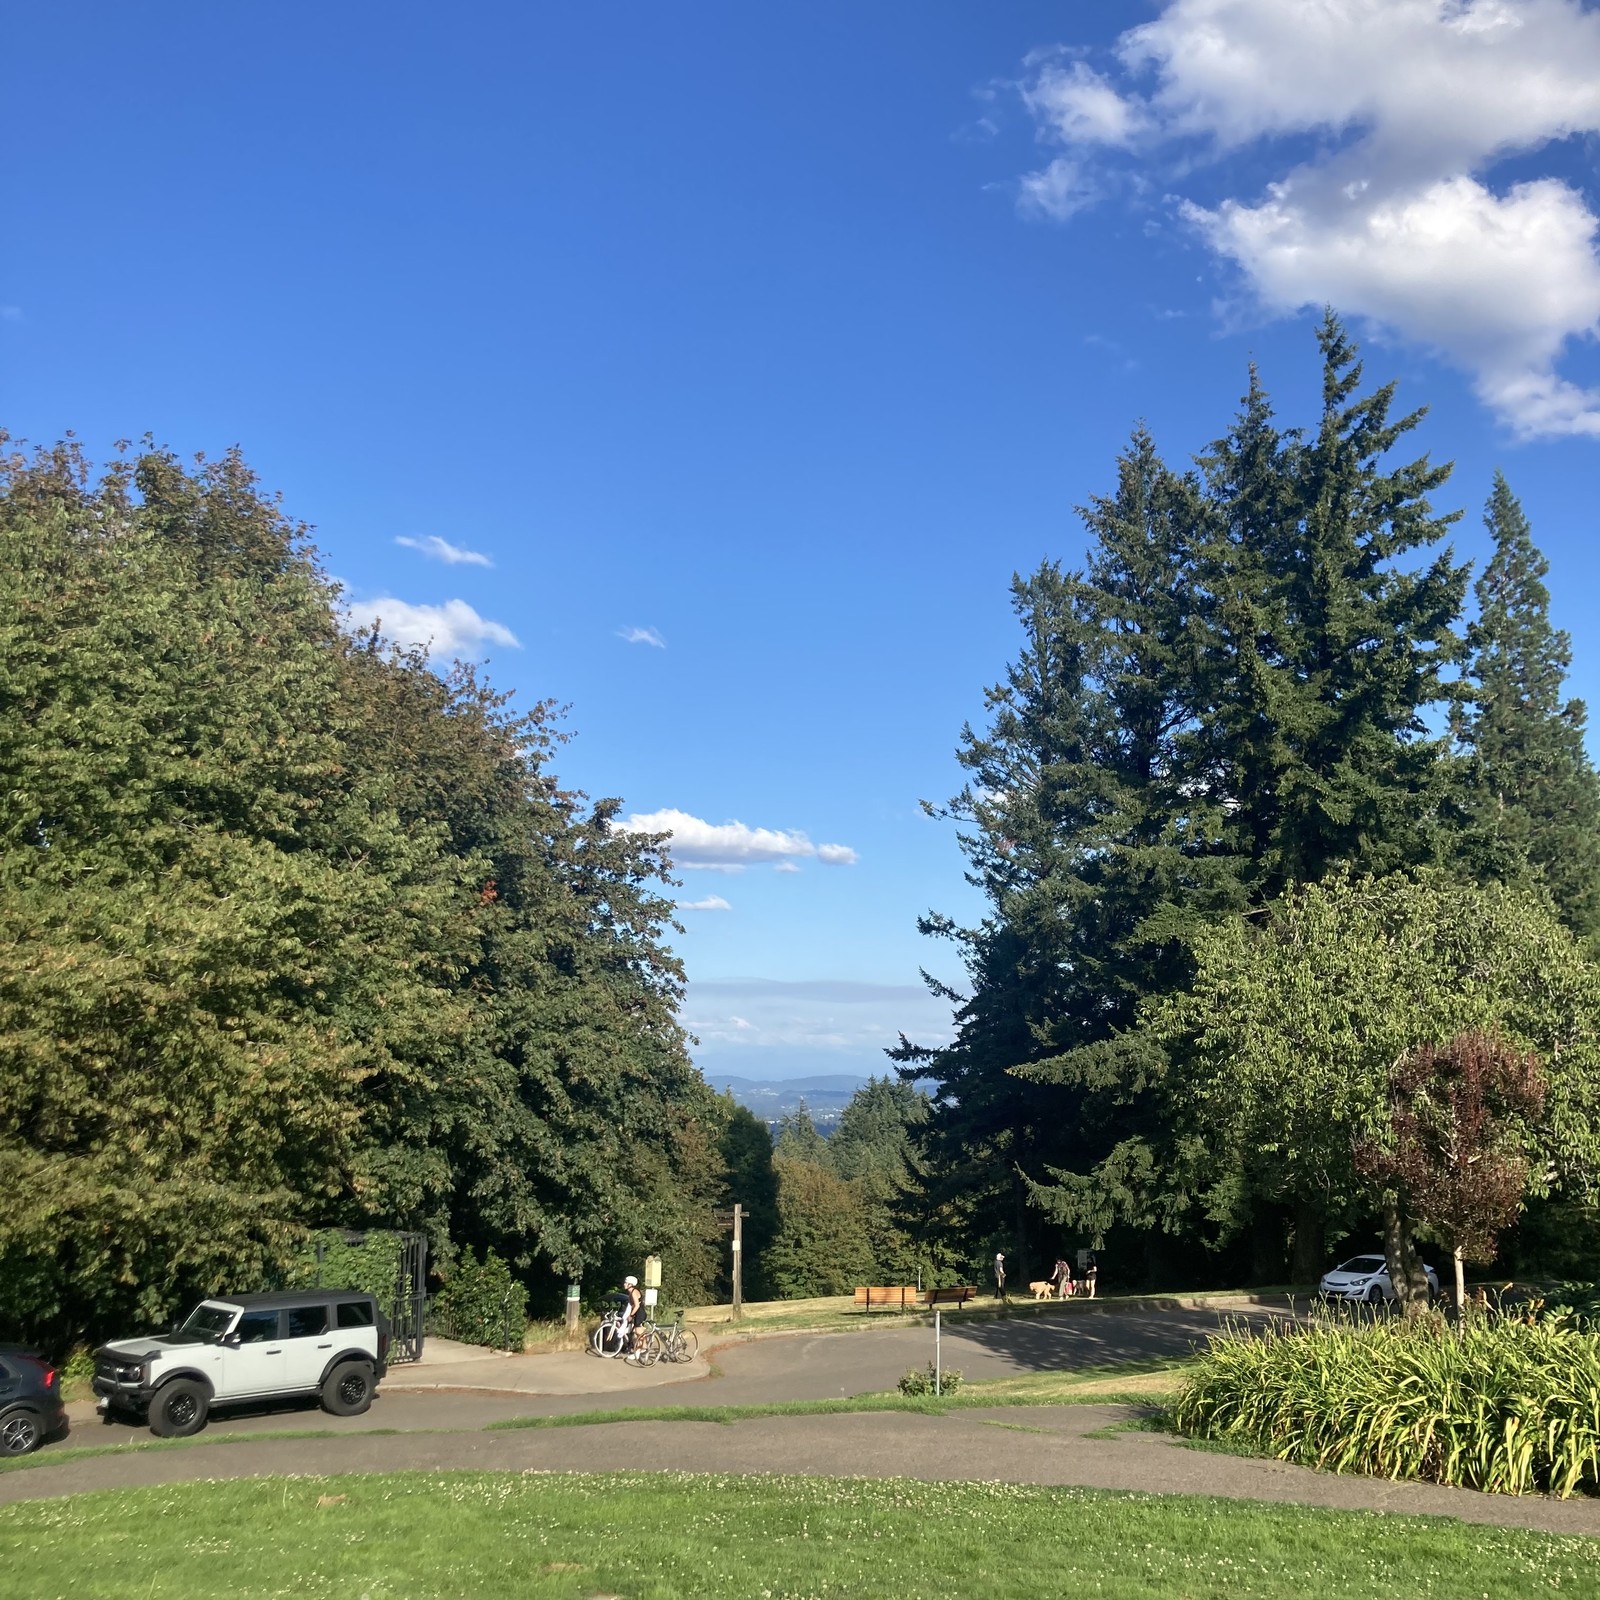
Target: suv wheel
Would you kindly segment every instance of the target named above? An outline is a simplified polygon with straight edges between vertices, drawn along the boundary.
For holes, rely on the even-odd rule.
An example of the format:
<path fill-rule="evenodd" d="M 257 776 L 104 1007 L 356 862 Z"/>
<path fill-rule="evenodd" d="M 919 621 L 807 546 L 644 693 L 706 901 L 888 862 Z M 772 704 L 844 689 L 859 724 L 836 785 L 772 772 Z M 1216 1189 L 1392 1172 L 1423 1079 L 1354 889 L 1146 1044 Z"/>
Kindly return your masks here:
<path fill-rule="evenodd" d="M 208 1417 L 209 1399 L 206 1389 L 200 1384 L 190 1380 L 177 1379 L 162 1387 L 152 1400 L 149 1410 L 149 1425 L 153 1433 L 164 1438 L 188 1437 L 204 1427 Z"/>
<path fill-rule="evenodd" d="M 352 1361 L 336 1367 L 324 1380 L 321 1390 L 321 1404 L 326 1411 L 336 1416 L 351 1416 L 363 1414 L 370 1408 L 375 1388 L 374 1368 L 364 1362 Z"/>
<path fill-rule="evenodd" d="M 19 1456 L 27 1454 L 39 1448 L 44 1438 L 44 1429 L 41 1421 L 34 1413 L 27 1411 L 16 1411 L 0 1420 L 0 1454 L 7 1456 Z"/>

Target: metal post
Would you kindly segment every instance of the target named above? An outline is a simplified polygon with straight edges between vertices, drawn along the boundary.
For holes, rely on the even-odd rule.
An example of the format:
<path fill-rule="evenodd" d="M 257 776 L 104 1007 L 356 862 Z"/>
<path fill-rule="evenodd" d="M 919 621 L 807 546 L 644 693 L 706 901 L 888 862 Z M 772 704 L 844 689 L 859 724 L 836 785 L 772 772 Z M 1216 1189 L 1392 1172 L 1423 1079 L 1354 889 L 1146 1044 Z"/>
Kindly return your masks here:
<path fill-rule="evenodd" d="M 935 1390 L 936 1396 L 942 1394 L 942 1343 L 941 1308 L 935 1305 Z"/>
<path fill-rule="evenodd" d="M 581 1287 L 578 1282 L 568 1284 L 566 1303 L 566 1333 L 569 1338 L 578 1334 L 581 1312 Z"/>
<path fill-rule="evenodd" d="M 742 1318 L 742 1204 L 735 1203 L 733 1210 L 732 1262 L 732 1318 L 736 1321 Z"/>

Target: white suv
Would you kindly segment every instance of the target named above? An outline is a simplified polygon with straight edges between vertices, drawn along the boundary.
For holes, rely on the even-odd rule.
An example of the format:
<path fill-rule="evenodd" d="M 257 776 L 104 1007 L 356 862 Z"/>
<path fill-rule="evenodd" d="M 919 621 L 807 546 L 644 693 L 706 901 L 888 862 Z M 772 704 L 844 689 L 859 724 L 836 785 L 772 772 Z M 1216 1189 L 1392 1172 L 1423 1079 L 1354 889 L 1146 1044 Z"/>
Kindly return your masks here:
<path fill-rule="evenodd" d="M 373 1296 L 359 1291 L 318 1289 L 220 1297 L 205 1300 L 168 1334 L 110 1342 L 97 1351 L 93 1386 L 104 1421 L 123 1411 L 145 1419 L 157 1436 L 182 1437 L 199 1431 L 213 1407 L 313 1395 L 334 1415 L 356 1415 L 367 1411 L 386 1368 L 389 1326 Z"/>

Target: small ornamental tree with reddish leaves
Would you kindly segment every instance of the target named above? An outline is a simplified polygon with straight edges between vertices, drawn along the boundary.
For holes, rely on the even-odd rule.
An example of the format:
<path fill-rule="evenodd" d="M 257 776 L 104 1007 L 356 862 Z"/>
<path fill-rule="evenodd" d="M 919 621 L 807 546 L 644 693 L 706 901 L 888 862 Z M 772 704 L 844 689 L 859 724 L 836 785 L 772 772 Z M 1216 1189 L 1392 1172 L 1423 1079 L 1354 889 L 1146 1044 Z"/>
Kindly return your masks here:
<path fill-rule="evenodd" d="M 1467 1030 L 1442 1047 L 1424 1046 L 1399 1058 L 1390 1074 L 1389 1140 L 1361 1143 L 1355 1151 L 1357 1170 L 1395 1193 L 1413 1224 L 1452 1249 L 1458 1314 L 1464 1313 L 1464 1261 L 1492 1261 L 1500 1233 L 1517 1218 L 1530 1184 L 1529 1149 L 1545 1104 L 1546 1083 L 1535 1054 L 1517 1050 L 1492 1034 Z"/>

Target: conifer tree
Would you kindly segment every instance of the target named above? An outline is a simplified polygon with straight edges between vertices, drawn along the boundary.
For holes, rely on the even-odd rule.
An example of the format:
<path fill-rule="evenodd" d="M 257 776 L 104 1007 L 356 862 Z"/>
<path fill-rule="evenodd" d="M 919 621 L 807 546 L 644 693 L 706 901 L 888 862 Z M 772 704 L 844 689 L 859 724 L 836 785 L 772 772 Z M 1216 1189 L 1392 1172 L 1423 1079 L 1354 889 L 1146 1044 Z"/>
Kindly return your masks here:
<path fill-rule="evenodd" d="M 1535 546 L 1528 520 L 1502 474 L 1497 472 L 1484 517 L 1495 549 L 1475 587 L 1479 615 L 1466 632 L 1470 656 L 1468 703 L 1456 728 L 1471 761 L 1467 854 L 1483 874 L 1514 883 L 1528 876 L 1541 881 L 1566 925 L 1583 937 L 1600 933 L 1600 783 L 1584 749 L 1586 706 L 1564 694 L 1571 656 L 1569 636 L 1550 625 L 1547 561 Z"/>

